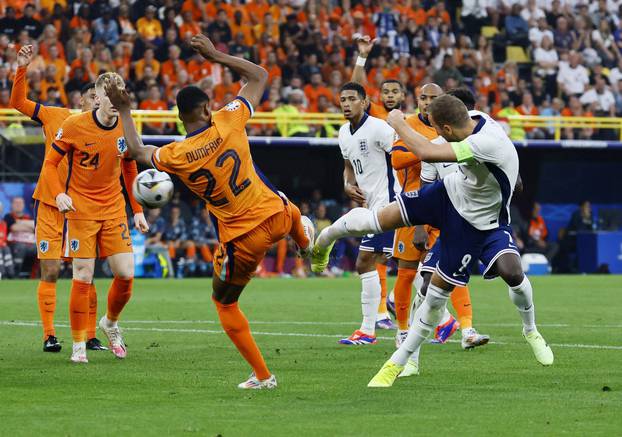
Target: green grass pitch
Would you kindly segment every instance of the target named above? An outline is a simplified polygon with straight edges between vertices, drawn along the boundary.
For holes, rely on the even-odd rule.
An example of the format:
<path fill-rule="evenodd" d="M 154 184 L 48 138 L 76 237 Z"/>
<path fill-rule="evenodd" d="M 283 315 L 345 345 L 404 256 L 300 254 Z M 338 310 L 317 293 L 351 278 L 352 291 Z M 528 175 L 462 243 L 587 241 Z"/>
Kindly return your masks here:
<path fill-rule="evenodd" d="M 278 376 L 279 388 L 273 391 L 245 392 L 235 388 L 251 371 L 221 330 L 210 297 L 210 280 L 138 280 L 121 322 L 128 347 L 128 358 L 121 362 L 108 352 L 89 352 L 89 365 L 73 365 L 68 361 L 71 347 L 67 314 L 69 281 L 58 283 L 57 336 L 65 342 L 60 354 L 43 354 L 36 302 L 36 282 L 0 281 L 0 435 L 136 435 L 275 436 L 546 435 L 620 435 L 622 431 L 622 276 L 533 277 L 538 325 L 555 352 L 555 365 L 547 369 L 537 364 L 521 335 L 519 319 L 501 281 L 472 280 L 472 295 L 476 328 L 490 335 L 493 343 L 472 351 L 462 351 L 457 343 L 424 346 L 421 356 L 421 376 L 398 380 L 391 389 L 368 389 L 365 385 L 394 350 L 393 331 L 381 331 L 378 345 L 362 347 L 339 346 L 336 339 L 350 334 L 360 322 L 359 283 L 357 279 L 253 280 L 240 301 L 271 370 Z M 97 280 L 102 315 L 109 280 Z"/>

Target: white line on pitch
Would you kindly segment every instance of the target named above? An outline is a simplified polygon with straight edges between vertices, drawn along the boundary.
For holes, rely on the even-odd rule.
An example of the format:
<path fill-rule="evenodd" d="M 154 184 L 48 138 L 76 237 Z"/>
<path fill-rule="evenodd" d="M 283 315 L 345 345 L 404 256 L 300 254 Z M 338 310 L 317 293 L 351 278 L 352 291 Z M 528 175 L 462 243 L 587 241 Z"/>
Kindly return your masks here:
<path fill-rule="evenodd" d="M 152 332 L 164 332 L 191 333 L 214 334 L 223 334 L 222 330 L 193 329 L 175 328 L 146 328 L 124 327 L 123 331 Z M 297 337 L 335 338 L 342 338 L 347 335 L 342 334 L 319 334 L 297 333 L 269 332 L 253 331 L 254 335 Z M 571 344 L 551 344 L 551 346 L 568 348 L 591 349 L 614 350 L 622 350 L 622 346 L 610 345 Z M 8 321 L 0 321 L 0 325 L 20 327 L 18 326 L 24 326 L 31 327 L 40 326 L 40 322 Z M 513 343 L 494 341 L 490 344 L 496 344 L 500 345 L 513 344 Z M 380 337 L 379 335 L 378 339 L 383 340 L 394 340 L 394 337 Z M 56 324 L 57 327 L 68 328 L 71 327 L 66 324 Z M 451 340 L 448 342 L 458 343 L 458 340 Z"/>
<path fill-rule="evenodd" d="M 350 322 L 344 321 L 338 322 L 316 321 L 318 322 L 306 321 L 262 321 L 250 320 L 251 325 L 294 325 L 307 326 L 355 326 L 360 324 L 360 322 Z M 220 325 L 219 320 L 123 320 L 122 324 L 177 324 L 181 325 L 188 324 L 201 324 Z M 622 329 L 622 325 L 575 325 L 560 323 L 559 324 L 553 323 L 539 323 L 537 327 L 550 328 L 567 328 L 571 327 L 582 328 L 605 329 Z M 477 327 L 509 327 L 514 328 L 522 326 L 518 323 L 477 323 Z M 35 323 L 38 321 L 27 321 L 16 320 L 16 322 Z"/>

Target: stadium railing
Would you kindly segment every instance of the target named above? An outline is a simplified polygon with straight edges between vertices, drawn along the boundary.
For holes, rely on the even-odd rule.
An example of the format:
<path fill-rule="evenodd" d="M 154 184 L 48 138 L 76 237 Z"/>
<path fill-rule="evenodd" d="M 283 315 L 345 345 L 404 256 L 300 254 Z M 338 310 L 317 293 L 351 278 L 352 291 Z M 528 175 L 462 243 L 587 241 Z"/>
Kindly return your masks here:
<path fill-rule="evenodd" d="M 622 117 L 577 117 L 533 116 L 509 116 L 508 121 L 511 128 L 540 128 L 552 130 L 556 141 L 560 141 L 563 128 L 585 128 L 618 130 L 619 140 L 622 141 Z M 314 125 L 335 124 L 340 124 L 345 121 L 341 113 L 313 113 L 283 114 L 272 112 L 265 112 L 257 111 L 248 124 L 252 125 L 286 125 L 290 123 Z M 134 110 L 133 115 L 136 122 L 138 131 L 142 132 L 144 123 L 178 123 L 177 111 L 171 110 Z M 0 123 L 10 124 L 15 122 L 30 121 L 32 120 L 15 109 L 0 109 Z"/>

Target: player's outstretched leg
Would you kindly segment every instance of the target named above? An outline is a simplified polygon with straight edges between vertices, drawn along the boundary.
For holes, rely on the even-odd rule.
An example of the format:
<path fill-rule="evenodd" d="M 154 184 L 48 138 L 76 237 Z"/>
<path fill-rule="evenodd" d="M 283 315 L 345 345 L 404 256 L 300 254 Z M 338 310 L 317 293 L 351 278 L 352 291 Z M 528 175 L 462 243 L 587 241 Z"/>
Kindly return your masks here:
<path fill-rule="evenodd" d="M 442 344 L 446 343 L 451 336 L 456 332 L 459 327 L 459 323 L 449 311 L 448 311 L 446 307 L 439 323 L 434 330 L 434 338 L 431 343 Z M 411 323 L 415 310 L 425 298 L 432 277 L 432 273 L 428 271 L 426 271 L 417 275 L 415 282 L 417 289 L 417 293 L 413 305 L 413 310 L 411 313 Z"/>
<path fill-rule="evenodd" d="M 436 274 L 431 285 L 428 287 L 428 291 L 425 299 L 416 311 L 406 339 L 399 348 L 372 379 L 367 386 L 376 388 L 392 386 L 395 380 L 405 367 L 410 357 L 430 335 L 441 319 L 446 307 L 447 301 L 451 292 L 452 286 L 444 281 Z"/>
<path fill-rule="evenodd" d="M 297 245 L 299 254 L 302 258 L 306 258 L 310 256 L 313 250 L 315 235 L 315 227 L 310 219 L 306 216 L 302 216 L 298 207 L 294 204 L 290 202 L 291 217 L 292 223 L 289 234 Z"/>
<path fill-rule="evenodd" d="M 510 298 L 516 307 L 522 320 L 523 328 L 523 335 L 532 349 L 536 359 L 541 364 L 546 366 L 554 364 L 554 355 L 551 349 L 536 327 L 535 320 L 535 312 L 531 282 L 523 272 L 519 257 L 515 254 L 511 253 L 505 253 L 498 258 L 495 264 L 496 271 L 504 280 L 508 284 Z"/>
<path fill-rule="evenodd" d="M 362 236 L 368 234 L 378 234 L 398 228 L 405 225 L 401 215 L 398 204 L 394 202 L 376 212 L 363 208 L 354 208 L 336 221 L 331 225 L 322 230 L 315 242 L 312 254 L 311 265 L 312 271 L 316 273 L 322 273 L 328 264 L 330 252 L 336 240 L 344 237 L 353 236 Z"/>
<path fill-rule="evenodd" d="M 107 313 L 99 320 L 99 326 L 109 340 L 109 346 L 112 352 L 117 358 L 122 359 L 127 356 L 127 350 L 118 324 L 118 320 L 123 309 L 130 299 L 132 293 L 134 269 L 133 253 L 118 253 L 107 258 L 108 259 L 114 278 L 109 289 L 108 296 Z"/>

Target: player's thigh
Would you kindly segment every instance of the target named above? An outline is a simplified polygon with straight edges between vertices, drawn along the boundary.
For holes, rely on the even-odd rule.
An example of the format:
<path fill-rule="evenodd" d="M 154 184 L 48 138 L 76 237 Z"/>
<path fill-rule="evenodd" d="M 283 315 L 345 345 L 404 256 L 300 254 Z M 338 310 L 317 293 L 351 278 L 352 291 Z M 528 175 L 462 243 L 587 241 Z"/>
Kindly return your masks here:
<path fill-rule="evenodd" d="M 250 280 L 272 244 L 270 232 L 260 225 L 248 233 L 241 236 L 232 241 L 220 244 L 218 247 L 214 256 L 214 275 L 218 277 L 221 282 L 238 286 L 245 286 Z"/>
<path fill-rule="evenodd" d="M 480 258 L 485 267 L 483 275 L 486 279 L 490 279 L 500 276 L 509 284 L 513 286 L 519 285 L 523 278 L 523 274 L 519 251 L 513 239 L 510 226 L 502 226 L 498 228 L 487 232 L 487 236 L 485 240 Z"/>
<path fill-rule="evenodd" d="M 396 201 L 401 219 L 405 226 L 411 226 L 428 224 L 440 229 L 442 229 L 444 222 L 444 212 L 449 201 L 444 185 L 441 180 L 432 184 L 424 186 L 422 189 L 410 192 L 403 192 L 396 196 Z"/>
<path fill-rule="evenodd" d="M 112 272 L 114 277 L 119 278 L 125 279 L 129 279 L 134 277 L 134 258 L 133 253 L 129 252 L 122 252 L 107 257 L 107 260 Z"/>
<path fill-rule="evenodd" d="M 109 257 L 113 255 L 124 253 L 132 253 L 132 242 L 128 225 L 127 218 L 124 216 L 119 218 L 111 219 L 103 221 L 101 229 L 98 235 L 98 239 L 99 257 Z"/>
<path fill-rule="evenodd" d="M 37 243 L 37 255 L 40 260 L 58 260 L 62 257 L 63 241 L 65 225 L 64 215 L 59 212 L 57 208 L 37 201 L 35 205 L 35 235 Z"/>
<path fill-rule="evenodd" d="M 97 253 L 98 235 L 101 230 L 103 222 L 92 220 L 78 220 L 70 219 L 66 221 L 65 239 L 64 243 L 63 256 L 70 258 L 93 259 L 97 257 Z"/>
<path fill-rule="evenodd" d="M 92 282 L 94 274 L 95 262 L 95 257 L 91 258 L 73 258 L 72 264 L 73 270 L 73 279 L 88 283 Z"/>
<path fill-rule="evenodd" d="M 457 220 L 443 232 L 440 248 L 441 252 L 436 267 L 435 273 L 445 281 L 455 286 L 465 286 L 468 282 L 470 278 L 470 268 L 473 261 L 479 259 L 485 239 L 485 232 L 476 229 L 460 217 L 461 220 Z"/>

